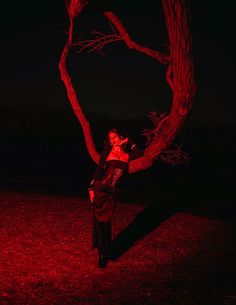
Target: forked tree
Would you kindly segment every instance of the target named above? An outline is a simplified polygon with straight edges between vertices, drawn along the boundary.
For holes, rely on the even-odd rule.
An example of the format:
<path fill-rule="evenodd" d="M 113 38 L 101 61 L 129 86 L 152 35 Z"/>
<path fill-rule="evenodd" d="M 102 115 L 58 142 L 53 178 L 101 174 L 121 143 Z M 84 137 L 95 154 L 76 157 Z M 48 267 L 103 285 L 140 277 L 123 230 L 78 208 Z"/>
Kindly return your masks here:
<path fill-rule="evenodd" d="M 172 102 L 169 114 L 156 116 L 154 113 L 151 120 L 155 123 L 153 129 L 147 130 L 148 142 L 145 148 L 142 156 L 129 162 L 129 173 L 132 173 L 150 168 L 158 157 L 163 156 L 170 162 L 175 162 L 176 156 L 184 159 L 184 156 L 179 149 L 164 156 L 162 152 L 166 152 L 189 113 L 192 107 L 196 87 L 194 79 L 194 67 L 192 55 L 192 45 L 191 34 L 189 28 L 189 16 L 188 3 L 184 0 L 161 0 L 165 18 L 169 41 L 168 53 L 164 53 L 157 50 L 153 50 L 134 41 L 120 19 L 111 10 L 101 10 L 101 12 L 111 23 L 114 29 L 112 33 L 106 35 L 100 32 L 95 32 L 96 36 L 94 39 L 82 41 L 75 40 L 81 51 L 87 48 L 94 50 L 100 50 L 107 44 L 116 41 L 123 41 L 129 49 L 142 53 L 153 58 L 161 64 L 166 65 L 166 80 L 172 91 Z M 60 57 L 59 66 L 61 78 L 66 88 L 69 101 L 78 120 L 81 124 L 88 152 L 93 160 L 98 164 L 100 155 L 97 151 L 92 136 L 89 122 L 85 116 L 81 106 L 71 78 L 67 69 L 67 61 L 71 47 L 76 43 L 73 39 L 75 18 L 79 18 L 81 13 L 92 0 L 66 0 L 66 7 L 69 18 L 68 38 Z M 99 5 L 100 0 L 94 1 Z"/>

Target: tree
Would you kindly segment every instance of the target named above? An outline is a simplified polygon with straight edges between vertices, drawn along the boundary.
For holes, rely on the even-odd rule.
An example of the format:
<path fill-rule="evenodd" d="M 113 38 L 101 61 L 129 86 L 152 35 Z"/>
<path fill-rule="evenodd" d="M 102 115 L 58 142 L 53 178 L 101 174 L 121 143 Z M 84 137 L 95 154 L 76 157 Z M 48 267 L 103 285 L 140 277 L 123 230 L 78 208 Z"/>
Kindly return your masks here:
<path fill-rule="evenodd" d="M 191 34 L 189 28 L 189 18 L 188 3 L 184 0 L 161 0 L 164 13 L 169 40 L 169 53 L 167 54 L 149 48 L 133 41 L 120 19 L 111 11 L 108 5 L 109 0 L 66 0 L 66 6 L 69 17 L 69 21 L 68 38 L 61 55 L 59 62 L 59 66 L 61 78 L 66 88 L 68 97 L 75 114 L 81 124 L 87 148 L 90 155 L 93 160 L 98 164 L 100 156 L 95 147 L 90 128 L 89 122 L 86 118 L 81 107 L 70 76 L 68 72 L 66 63 L 70 49 L 74 43 L 73 39 L 74 21 L 89 4 L 94 3 L 101 12 L 112 24 L 115 30 L 114 34 L 106 35 L 100 32 L 95 32 L 96 38 L 84 41 L 76 41 L 81 51 L 88 47 L 94 50 L 101 50 L 107 44 L 114 41 L 123 41 L 128 48 L 142 53 L 153 58 L 162 64 L 167 65 L 166 74 L 166 79 L 173 93 L 170 114 L 157 116 L 154 112 L 151 116 L 155 126 L 150 130 L 145 130 L 149 140 L 143 154 L 140 158 L 129 162 L 129 173 L 133 173 L 151 167 L 157 158 L 161 156 L 171 144 L 181 126 L 187 117 L 192 107 L 196 87 L 194 79 L 194 67 L 192 55 L 192 45 Z M 168 152 L 164 158 L 170 161 L 174 158 L 171 152 L 168 158 Z M 176 150 L 176 155 L 181 154 L 180 150 Z"/>

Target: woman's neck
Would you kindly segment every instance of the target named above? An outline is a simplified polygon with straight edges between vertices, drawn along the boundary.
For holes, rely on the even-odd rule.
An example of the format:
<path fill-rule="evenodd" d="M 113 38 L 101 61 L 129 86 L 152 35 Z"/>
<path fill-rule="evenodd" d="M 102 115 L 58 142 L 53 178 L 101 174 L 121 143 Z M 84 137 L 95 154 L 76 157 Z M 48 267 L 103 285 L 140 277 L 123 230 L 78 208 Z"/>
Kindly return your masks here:
<path fill-rule="evenodd" d="M 108 161 L 109 160 L 118 160 L 126 162 L 128 162 L 129 158 L 129 154 L 124 151 L 122 146 L 113 146 L 106 160 Z"/>
<path fill-rule="evenodd" d="M 112 149 L 113 152 L 123 152 L 123 150 L 122 146 L 121 146 L 115 145 L 117 146 L 113 146 Z"/>

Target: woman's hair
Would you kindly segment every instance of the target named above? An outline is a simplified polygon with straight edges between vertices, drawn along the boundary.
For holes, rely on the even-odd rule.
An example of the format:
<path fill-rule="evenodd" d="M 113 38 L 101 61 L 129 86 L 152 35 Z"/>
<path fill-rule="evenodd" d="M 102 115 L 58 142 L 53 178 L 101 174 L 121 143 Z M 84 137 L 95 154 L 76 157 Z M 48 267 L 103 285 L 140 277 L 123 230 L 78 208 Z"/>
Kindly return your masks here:
<path fill-rule="evenodd" d="M 105 146 L 105 150 L 107 148 L 111 148 L 111 146 L 109 136 L 110 133 L 116 133 L 122 140 L 124 137 L 124 135 L 116 128 L 111 128 L 113 129 L 109 129 L 107 133 L 104 141 Z"/>
<path fill-rule="evenodd" d="M 106 159 L 110 152 L 112 148 L 112 146 L 109 139 L 109 133 L 113 132 L 114 133 L 115 133 L 122 139 L 126 137 L 127 137 L 127 135 L 123 135 L 125 134 L 119 130 L 115 128 L 113 128 L 108 130 L 106 137 L 104 141 L 104 149 L 101 155 L 100 160 L 101 164 L 105 164 Z M 132 150 L 131 146 L 132 146 L 133 141 L 129 136 L 128 139 L 128 143 L 126 143 L 122 145 L 125 152 L 126 151 L 130 156 L 130 160 L 134 159 L 140 156 L 141 156 L 142 152 L 142 150 L 141 152 L 135 144 L 136 148 L 137 149 Z"/>

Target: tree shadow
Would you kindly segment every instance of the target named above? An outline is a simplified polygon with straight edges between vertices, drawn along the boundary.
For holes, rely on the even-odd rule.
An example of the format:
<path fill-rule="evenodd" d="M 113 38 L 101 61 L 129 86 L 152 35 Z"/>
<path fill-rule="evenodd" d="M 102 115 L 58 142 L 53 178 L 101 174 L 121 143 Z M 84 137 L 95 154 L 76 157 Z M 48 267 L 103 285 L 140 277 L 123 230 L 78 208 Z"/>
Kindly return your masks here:
<path fill-rule="evenodd" d="M 160 225 L 160 224 L 180 210 L 177 200 L 172 198 L 166 198 L 158 202 L 152 203 L 146 207 L 139 213 L 137 215 L 129 225 L 115 237 L 111 244 L 111 251 L 110 256 L 111 260 L 116 260 L 121 256 L 138 240 L 149 234 L 152 231 Z"/>
<path fill-rule="evenodd" d="M 190 207 L 190 208 L 186 210 L 186 213 L 193 215 L 204 217 L 209 219 L 213 219 L 221 221 L 232 225 L 232 228 L 236 226 L 235 218 L 236 220 L 236 205 L 232 202 L 227 202 L 220 200 L 222 201 L 209 202 L 205 202 L 196 206 Z"/>
<path fill-rule="evenodd" d="M 111 260 L 115 260 L 122 256 L 136 241 L 146 236 L 166 220 L 178 212 L 183 212 L 188 214 L 195 215 L 211 219 L 216 219 L 229 224 L 235 231 L 235 237 L 236 235 L 236 224 L 235 220 L 236 214 L 236 205 L 233 203 L 228 203 L 220 201 L 199 203 L 199 200 L 190 199 L 189 196 L 188 199 L 184 196 L 177 196 L 177 198 L 165 198 L 157 202 L 155 201 L 150 204 L 141 211 L 126 228 L 117 235 L 111 244 Z"/>

